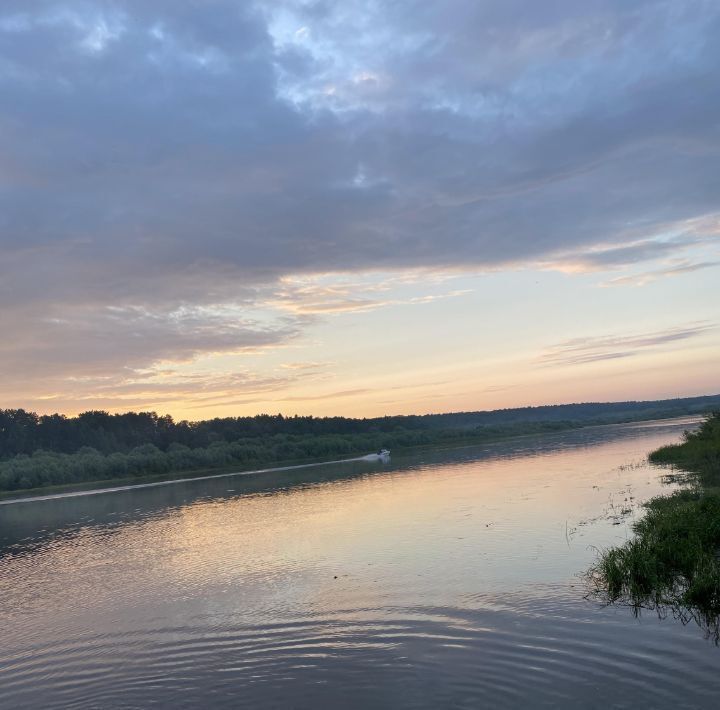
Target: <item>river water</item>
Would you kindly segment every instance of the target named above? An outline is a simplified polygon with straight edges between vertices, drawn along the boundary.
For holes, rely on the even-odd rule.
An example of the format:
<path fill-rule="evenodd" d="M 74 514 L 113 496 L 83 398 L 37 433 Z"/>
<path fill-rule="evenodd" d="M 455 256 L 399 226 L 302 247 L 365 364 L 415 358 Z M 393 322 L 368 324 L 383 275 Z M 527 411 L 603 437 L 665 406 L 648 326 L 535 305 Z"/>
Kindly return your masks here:
<path fill-rule="evenodd" d="M 720 650 L 696 627 L 647 613 L 637 620 L 627 608 L 605 607 L 586 598 L 581 574 L 595 559 L 595 549 L 624 541 L 648 497 L 673 489 L 644 458 L 649 450 L 680 437 L 690 419 L 608 426 L 394 458 L 389 464 L 357 462 L 250 476 L 233 476 L 134 490 L 0 505 L 0 708 L 145 708 L 149 707 L 360 708 L 598 707 L 715 708 L 720 687 Z"/>

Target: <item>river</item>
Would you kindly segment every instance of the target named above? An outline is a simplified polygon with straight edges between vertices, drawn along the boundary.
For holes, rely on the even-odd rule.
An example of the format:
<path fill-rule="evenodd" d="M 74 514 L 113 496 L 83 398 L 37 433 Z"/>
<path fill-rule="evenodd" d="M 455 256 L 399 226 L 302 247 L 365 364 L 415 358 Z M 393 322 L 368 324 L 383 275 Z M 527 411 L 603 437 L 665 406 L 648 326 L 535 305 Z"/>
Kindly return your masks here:
<path fill-rule="evenodd" d="M 0 516 L 0 708 L 145 708 L 149 707 L 278 708 L 516 708 L 525 707 L 610 708 L 715 708 L 720 690 L 720 651 L 697 627 L 647 613 L 636 619 L 626 607 L 606 607 L 587 598 L 582 576 L 599 549 L 626 540 L 648 497 L 673 489 L 644 458 L 651 449 L 679 438 L 691 419 L 597 427 L 478 446 L 392 457 L 391 463 L 352 462 L 246 476 L 232 476 L 147 488 L 1 505 Z"/>

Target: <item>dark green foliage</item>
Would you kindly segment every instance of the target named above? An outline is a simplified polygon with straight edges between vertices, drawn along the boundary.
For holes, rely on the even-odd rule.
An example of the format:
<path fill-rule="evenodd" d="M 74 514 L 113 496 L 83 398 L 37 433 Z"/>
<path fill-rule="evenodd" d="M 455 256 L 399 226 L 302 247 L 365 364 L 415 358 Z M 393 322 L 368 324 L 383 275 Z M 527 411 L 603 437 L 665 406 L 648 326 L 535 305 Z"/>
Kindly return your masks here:
<path fill-rule="evenodd" d="M 664 401 L 565 405 L 480 412 L 356 419 L 337 417 L 321 418 L 262 414 L 252 417 L 226 418 L 195 422 L 176 422 L 169 416 L 160 416 L 153 412 L 112 414 L 102 411 L 89 411 L 72 418 L 57 414 L 42 416 L 23 410 L 0 410 L 0 491 L 14 491 L 53 485 L 136 477 L 231 466 L 252 467 L 287 461 L 338 458 L 366 453 L 382 447 L 394 448 L 490 441 L 517 435 L 558 431 L 585 425 L 691 413 L 720 401 L 720 396 Z"/>
<path fill-rule="evenodd" d="M 595 593 L 611 602 L 627 603 L 636 609 L 649 608 L 664 612 L 669 610 L 684 620 L 695 619 L 717 640 L 719 636 L 720 598 L 720 492 L 710 487 L 720 479 L 720 413 L 709 416 L 696 433 L 686 433 L 684 443 L 659 449 L 649 456 L 653 462 L 672 464 L 694 473 L 692 487 L 669 496 L 655 498 L 648 502 L 646 516 L 634 526 L 636 537 L 620 547 L 605 551 L 590 574 Z"/>
<path fill-rule="evenodd" d="M 160 416 L 153 412 L 112 414 L 102 411 L 87 411 L 74 418 L 58 414 L 40 416 L 21 409 L 0 410 L 0 460 L 20 454 L 31 454 L 38 449 L 74 454 L 81 446 L 90 446 L 105 454 L 116 452 L 127 453 L 136 447 L 151 443 L 164 451 L 174 442 L 193 448 L 205 448 L 218 441 L 229 442 L 244 438 L 290 435 L 315 436 L 390 433 L 402 430 L 435 432 L 439 430 L 463 430 L 467 433 L 493 434 L 500 431 L 504 434 L 512 428 L 524 432 L 532 431 L 532 425 L 549 428 L 554 425 L 559 429 L 577 426 L 667 417 L 706 412 L 720 406 L 720 395 L 649 402 L 589 403 L 414 416 L 396 416 L 367 419 L 352 419 L 341 417 L 286 416 L 262 414 L 253 417 L 221 418 L 195 422 L 176 422 L 169 416 Z"/>
<path fill-rule="evenodd" d="M 374 433 L 343 435 L 331 434 L 318 436 L 306 435 L 278 435 L 262 437 L 247 437 L 230 442 L 216 441 L 206 447 L 192 448 L 174 441 L 164 452 L 153 444 L 145 444 L 124 452 L 104 454 L 91 447 L 83 447 L 73 454 L 38 450 L 31 455 L 21 454 L 0 463 L 0 491 L 14 491 L 55 485 L 150 476 L 161 476 L 170 473 L 221 468 L 231 466 L 242 468 L 265 466 L 293 460 L 316 460 L 365 454 L 380 448 L 402 448 L 432 444 L 455 443 L 466 438 L 468 433 L 454 430 L 433 432 L 397 430 L 391 433 Z"/>

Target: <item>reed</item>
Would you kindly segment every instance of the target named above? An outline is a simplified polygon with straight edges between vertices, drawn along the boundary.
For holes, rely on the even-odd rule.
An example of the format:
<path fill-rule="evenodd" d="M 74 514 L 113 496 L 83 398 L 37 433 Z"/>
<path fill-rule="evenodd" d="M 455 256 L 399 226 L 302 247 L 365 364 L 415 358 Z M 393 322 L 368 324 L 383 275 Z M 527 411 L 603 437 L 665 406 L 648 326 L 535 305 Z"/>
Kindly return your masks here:
<path fill-rule="evenodd" d="M 718 621 L 720 617 L 720 490 L 716 487 L 720 479 L 720 412 L 707 418 L 696 433 L 686 433 L 684 443 L 663 447 L 650 455 L 651 461 L 672 466 L 687 472 L 687 488 L 668 496 L 655 497 L 646 504 L 647 513 L 634 527 L 635 537 L 621 546 L 602 551 L 596 563 L 589 572 L 592 594 L 611 603 L 623 603 L 631 606 L 637 614 L 641 609 L 652 609 L 664 614 L 669 612 L 685 621 L 694 619 L 718 640 Z"/>

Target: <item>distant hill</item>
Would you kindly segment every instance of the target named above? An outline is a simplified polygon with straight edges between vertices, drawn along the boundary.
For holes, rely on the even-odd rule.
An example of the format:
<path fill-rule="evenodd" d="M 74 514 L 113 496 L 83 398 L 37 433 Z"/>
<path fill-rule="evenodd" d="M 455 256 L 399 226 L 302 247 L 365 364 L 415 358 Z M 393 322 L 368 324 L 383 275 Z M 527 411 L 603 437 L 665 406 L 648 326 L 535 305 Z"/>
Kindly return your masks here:
<path fill-rule="evenodd" d="M 445 428 L 474 428 L 478 426 L 491 426 L 510 423 L 568 421 L 579 422 L 608 423 L 670 417 L 706 413 L 720 409 L 720 394 L 696 397 L 662 400 L 591 403 L 580 403 L 561 405 L 552 405 L 483 411 L 427 415 L 416 419 L 428 419 L 429 426 Z"/>

